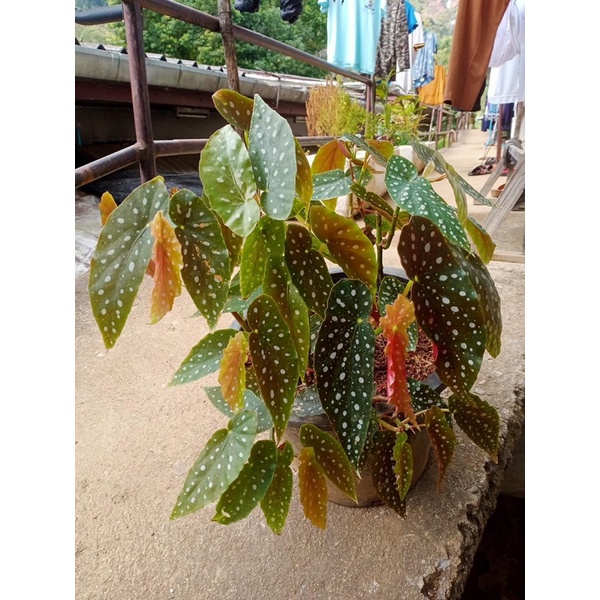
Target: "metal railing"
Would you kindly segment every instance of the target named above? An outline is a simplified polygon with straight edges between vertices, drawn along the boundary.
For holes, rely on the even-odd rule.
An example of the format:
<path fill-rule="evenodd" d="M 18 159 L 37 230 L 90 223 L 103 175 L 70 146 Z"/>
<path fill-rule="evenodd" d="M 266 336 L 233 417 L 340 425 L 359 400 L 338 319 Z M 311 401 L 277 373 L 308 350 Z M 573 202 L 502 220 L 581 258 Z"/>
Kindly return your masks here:
<path fill-rule="evenodd" d="M 146 9 L 222 34 L 219 18 L 171 0 L 123 0 L 121 7 L 112 6 L 85 12 L 76 13 L 76 22 L 85 25 L 124 21 L 129 65 L 136 143 L 75 169 L 75 188 L 81 187 L 104 176 L 139 163 L 141 183 L 156 177 L 156 158 L 159 157 L 200 153 L 208 139 L 189 139 L 155 140 L 153 137 L 143 38 L 142 8 Z M 375 110 L 375 79 L 349 71 L 281 42 L 237 25 L 232 25 L 232 34 L 235 39 L 253 44 L 274 51 L 310 65 L 364 84 L 367 110 Z M 316 145 L 331 139 L 304 136 L 297 139 L 304 146 Z"/>

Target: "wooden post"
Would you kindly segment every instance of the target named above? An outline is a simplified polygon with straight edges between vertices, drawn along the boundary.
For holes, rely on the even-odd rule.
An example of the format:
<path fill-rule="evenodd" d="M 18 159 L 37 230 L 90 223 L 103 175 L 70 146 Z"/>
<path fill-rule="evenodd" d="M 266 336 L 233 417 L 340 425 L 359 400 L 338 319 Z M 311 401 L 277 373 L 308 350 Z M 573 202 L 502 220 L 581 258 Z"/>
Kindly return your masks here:
<path fill-rule="evenodd" d="M 240 91 L 239 78 L 236 53 L 235 41 L 232 24 L 230 0 L 218 0 L 218 15 L 225 56 L 229 88 L 239 93 Z"/>
<path fill-rule="evenodd" d="M 497 153 L 496 158 L 499 165 L 502 157 L 502 142 L 503 138 L 502 125 L 502 104 L 498 104 L 498 115 L 496 131 L 497 135 Z"/>

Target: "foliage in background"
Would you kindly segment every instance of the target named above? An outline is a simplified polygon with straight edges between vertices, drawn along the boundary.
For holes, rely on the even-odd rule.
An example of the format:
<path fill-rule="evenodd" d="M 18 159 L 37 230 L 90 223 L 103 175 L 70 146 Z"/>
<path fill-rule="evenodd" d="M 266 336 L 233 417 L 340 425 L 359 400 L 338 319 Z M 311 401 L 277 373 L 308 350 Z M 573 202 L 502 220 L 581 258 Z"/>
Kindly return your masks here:
<path fill-rule="evenodd" d="M 144 43 L 146 51 L 187 60 L 194 60 L 201 64 L 221 66 L 225 64 L 221 35 L 144 9 Z M 232 20 L 236 24 L 278 40 L 318 57 L 327 46 L 326 14 L 320 12 L 317 2 L 303 2 L 303 11 L 298 20 L 291 25 L 281 19 L 279 0 L 262 0 L 257 13 L 242 13 L 232 8 Z M 238 66 L 242 68 L 322 78 L 326 75 L 324 71 L 259 47 L 236 41 Z M 217 0 L 181 0 L 181 4 L 187 5 L 217 17 Z M 123 23 L 110 24 L 113 44 L 125 45 L 125 33 Z M 119 4 L 121 0 L 109 0 L 109 4 Z"/>
<path fill-rule="evenodd" d="M 309 94 L 309 98 L 306 104 L 307 116 L 307 128 L 309 136 L 340 136 L 347 133 L 353 134 L 361 132 L 364 128 L 367 117 L 365 108 L 355 101 L 343 87 L 340 81 L 328 78 L 325 85 L 311 88 Z"/>

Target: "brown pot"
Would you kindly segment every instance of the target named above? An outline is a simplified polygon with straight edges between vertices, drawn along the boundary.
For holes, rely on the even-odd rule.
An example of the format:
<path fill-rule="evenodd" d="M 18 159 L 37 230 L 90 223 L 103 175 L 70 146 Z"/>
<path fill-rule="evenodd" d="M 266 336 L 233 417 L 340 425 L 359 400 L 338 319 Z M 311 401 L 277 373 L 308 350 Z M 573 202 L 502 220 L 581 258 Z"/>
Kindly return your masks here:
<path fill-rule="evenodd" d="M 355 502 L 328 480 L 328 500 L 336 504 L 352 507 L 364 507 L 382 503 L 376 491 L 371 478 L 370 463 L 361 472 L 360 479 L 355 473 L 355 481 L 358 503 Z M 429 434 L 423 427 L 419 433 L 408 433 L 408 441 L 412 447 L 413 457 L 413 476 L 410 487 L 414 486 L 423 473 L 427 464 L 431 445 Z M 286 430 L 285 437 L 293 446 L 295 455 L 299 454 L 303 447 L 300 441 L 300 435 L 299 431 L 302 424 L 310 423 L 337 437 L 331 424 L 325 414 L 322 414 L 301 419 L 290 419 Z"/>

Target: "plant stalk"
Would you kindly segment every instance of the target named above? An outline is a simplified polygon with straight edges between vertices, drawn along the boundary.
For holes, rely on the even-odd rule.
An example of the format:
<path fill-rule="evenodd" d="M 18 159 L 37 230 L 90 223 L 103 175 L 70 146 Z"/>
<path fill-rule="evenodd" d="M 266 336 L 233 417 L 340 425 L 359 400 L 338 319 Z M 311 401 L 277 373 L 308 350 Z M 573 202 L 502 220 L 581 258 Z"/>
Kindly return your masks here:
<path fill-rule="evenodd" d="M 248 332 L 252 331 L 246 320 L 237 312 L 232 312 L 231 314 L 242 328 L 244 330 Z"/>

